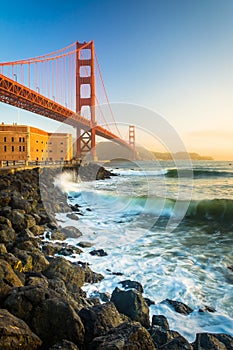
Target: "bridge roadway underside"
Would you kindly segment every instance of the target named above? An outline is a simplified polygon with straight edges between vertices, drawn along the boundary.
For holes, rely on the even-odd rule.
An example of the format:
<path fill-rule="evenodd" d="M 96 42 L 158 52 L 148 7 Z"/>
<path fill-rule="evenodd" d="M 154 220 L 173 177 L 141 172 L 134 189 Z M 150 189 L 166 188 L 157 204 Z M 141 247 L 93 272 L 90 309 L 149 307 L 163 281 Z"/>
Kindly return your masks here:
<path fill-rule="evenodd" d="M 74 127 L 75 128 L 79 128 L 84 131 L 89 131 L 93 128 L 95 128 L 95 133 L 99 136 L 109 140 L 111 140 L 128 148 L 131 149 L 129 144 L 116 135 L 104 128 L 99 125 L 92 125 L 91 121 L 85 118 L 80 115 L 73 112 L 73 111 L 38 93 L 37 92 L 26 87 L 13 80 L 12 80 L 1 74 L 0 75 L 0 102 L 1 102 L 44 116 L 59 122 L 63 122 Z"/>

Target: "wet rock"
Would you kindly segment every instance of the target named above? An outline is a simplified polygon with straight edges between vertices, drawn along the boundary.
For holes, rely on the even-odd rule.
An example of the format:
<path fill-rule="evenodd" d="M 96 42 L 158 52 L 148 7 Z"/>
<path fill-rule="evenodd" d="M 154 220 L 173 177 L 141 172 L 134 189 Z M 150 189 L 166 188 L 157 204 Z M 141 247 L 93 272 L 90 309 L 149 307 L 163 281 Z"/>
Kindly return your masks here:
<path fill-rule="evenodd" d="M 110 274 L 118 276 L 123 276 L 124 274 L 120 272 L 113 272 L 109 269 L 106 269 L 106 272 L 107 270 Z"/>
<path fill-rule="evenodd" d="M 66 340 L 63 340 L 50 347 L 49 350 L 79 350 L 79 349 L 75 344 L 71 342 Z"/>
<path fill-rule="evenodd" d="M 90 252 L 90 255 L 95 256 L 104 257 L 102 256 L 107 256 L 108 254 L 102 249 L 98 249 L 100 250 L 94 250 Z"/>
<path fill-rule="evenodd" d="M 78 242 L 80 243 L 76 244 L 82 248 L 88 248 L 94 245 L 90 242 L 82 241 L 84 242 Z"/>
<path fill-rule="evenodd" d="M 25 322 L 9 313 L 8 310 L 0 309 L 0 348 L 6 350 L 17 350 L 21 349 L 26 350 L 34 350 L 38 349 L 42 342 L 37 335 L 33 333 Z"/>
<path fill-rule="evenodd" d="M 67 290 L 68 290 L 74 293 L 79 291 L 80 287 L 84 285 L 85 279 L 85 272 L 83 268 L 77 264 L 73 264 L 65 259 L 61 257 L 55 257 L 51 262 L 48 268 L 44 271 L 44 275 L 48 278 L 58 278 L 62 280 L 66 284 Z"/>
<path fill-rule="evenodd" d="M 66 239 L 67 238 L 65 234 L 63 232 L 57 231 L 53 231 L 50 236 L 49 238 L 52 240 L 60 240 L 62 241 Z"/>
<path fill-rule="evenodd" d="M 153 341 L 150 335 L 146 329 L 139 323 L 135 322 L 125 322 L 117 327 L 109 330 L 104 336 L 96 337 L 90 345 L 90 350 L 110 350 L 117 349 L 121 350 L 125 349 L 134 350 L 154 350 L 156 349 L 154 345 Z"/>
<path fill-rule="evenodd" d="M 68 246 L 61 248 L 57 253 L 60 255 L 69 256 L 75 254 L 81 254 L 82 252 L 82 250 L 76 247 L 72 246 Z"/>
<path fill-rule="evenodd" d="M 189 343 L 183 336 L 179 335 L 165 344 L 159 347 L 159 349 L 164 350 L 193 350 L 193 348 L 191 344 L 189 344 Z M 208 348 L 209 350 L 213 348 Z"/>
<path fill-rule="evenodd" d="M 159 348 L 170 341 L 173 337 L 171 332 L 170 331 L 163 328 L 159 326 L 152 326 L 149 330 L 149 332 L 152 338 L 156 348 Z"/>
<path fill-rule="evenodd" d="M 82 267 L 83 270 L 85 275 L 85 282 L 88 283 L 96 283 L 100 281 L 104 278 L 103 275 L 102 275 L 91 270 L 88 264 L 82 263 L 81 265 L 78 261 L 77 263 L 73 263 Z"/>
<path fill-rule="evenodd" d="M 43 303 L 39 304 L 33 313 L 32 328 L 38 336 L 42 339 L 44 347 L 48 347 L 63 339 L 71 341 L 78 345 L 82 345 L 84 338 L 84 328 L 79 316 L 76 313 L 70 304 L 61 298 L 44 299 Z"/>
<path fill-rule="evenodd" d="M 141 294 L 141 293 L 134 289 L 126 291 L 123 291 L 116 287 L 112 294 L 111 300 L 115 305 L 118 311 L 129 317 L 134 321 L 137 321 L 141 323 L 144 327 L 149 327 L 150 325 L 149 314 L 149 308 Z"/>
<path fill-rule="evenodd" d="M 208 306 L 205 305 L 205 306 L 201 308 L 198 310 L 200 313 L 207 312 L 213 313 L 217 311 L 212 307 Z"/>
<path fill-rule="evenodd" d="M 165 330 L 169 330 L 169 324 L 165 316 L 161 315 L 153 315 L 152 318 L 152 326 L 154 326 L 154 325 L 162 327 Z"/>
<path fill-rule="evenodd" d="M 229 266 L 228 265 L 228 270 L 229 268 L 232 272 L 233 270 L 233 265 Z"/>
<path fill-rule="evenodd" d="M 53 243 L 44 242 L 42 245 L 42 251 L 45 255 L 52 256 L 61 250 L 62 245 L 57 243 L 51 244 Z"/>
<path fill-rule="evenodd" d="M 84 308 L 78 313 L 84 325 L 85 329 L 85 342 L 88 343 L 94 338 L 101 335 L 105 334 L 109 330 L 119 325 L 124 322 L 122 317 L 117 310 L 113 303 L 106 303 L 101 305 L 97 305 L 90 308 Z"/>
<path fill-rule="evenodd" d="M 79 219 L 78 215 L 77 215 L 73 213 L 69 213 L 65 216 L 68 216 L 66 217 L 73 220 L 77 220 L 75 221 L 79 220 Z"/>
<path fill-rule="evenodd" d="M 196 336 L 195 342 L 191 345 L 193 345 L 193 350 L 228 350 L 233 349 L 233 337 L 229 335 L 225 334 L 202 333 L 197 333 Z"/>
<path fill-rule="evenodd" d="M 62 227 L 61 231 L 65 236 L 67 238 L 77 238 L 81 236 L 82 236 L 82 234 L 80 230 L 75 227 L 71 226 L 67 226 L 63 228 Z"/>
<path fill-rule="evenodd" d="M 9 263 L 1 259 L 0 262 L 0 300 L 4 298 L 13 287 L 18 287 L 22 286 L 22 283 L 18 276 L 15 273 Z"/>
<path fill-rule="evenodd" d="M 155 305 L 155 302 L 152 300 L 148 298 L 144 298 L 148 306 Z"/>
<path fill-rule="evenodd" d="M 181 302 L 175 300 L 167 299 L 162 302 L 165 303 L 166 303 L 172 306 L 176 312 L 180 313 L 184 315 L 189 315 L 192 311 L 193 313 L 193 309 L 188 306 L 185 304 Z"/>
<path fill-rule="evenodd" d="M 130 280 L 125 280 L 118 283 L 121 284 L 123 288 L 127 289 L 131 289 L 133 288 L 137 290 L 141 293 L 143 293 L 143 288 L 141 284 L 139 282 Z"/>
<path fill-rule="evenodd" d="M 99 298 L 104 302 L 109 302 L 111 298 L 111 294 L 106 292 L 99 292 L 101 293 L 97 293 L 99 294 Z"/>

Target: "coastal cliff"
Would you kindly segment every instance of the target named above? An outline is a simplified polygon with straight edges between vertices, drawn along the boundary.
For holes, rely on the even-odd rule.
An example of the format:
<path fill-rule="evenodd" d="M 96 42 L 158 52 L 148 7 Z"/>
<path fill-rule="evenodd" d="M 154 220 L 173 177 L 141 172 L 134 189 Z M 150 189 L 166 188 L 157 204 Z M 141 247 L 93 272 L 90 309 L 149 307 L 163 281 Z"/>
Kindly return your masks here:
<path fill-rule="evenodd" d="M 152 321 L 149 316 L 149 305 L 151 301 L 143 297 L 143 287 L 136 281 L 122 281 L 120 288 L 115 288 L 111 295 L 102 295 L 98 298 L 88 298 L 82 288 L 85 283 L 96 283 L 104 279 L 102 275 L 92 271 L 88 263 L 78 262 L 78 256 L 86 246 L 72 245 L 66 242 L 67 237 L 79 238 L 82 234 L 78 227 L 78 218 L 82 213 L 79 205 L 71 206 L 67 205 L 67 196 L 53 182 L 62 169 L 45 169 L 35 168 L 11 173 L 2 171 L 0 179 L 0 348 L 6 350 L 31 349 L 49 350 L 106 349 L 147 349 L 182 350 L 233 349 L 233 338 L 228 335 L 203 333 L 197 334 L 195 342 L 191 345 L 180 333 L 170 330 L 165 316 L 153 314 Z M 78 168 L 79 174 L 84 181 L 108 178 L 113 175 L 97 164 Z M 62 213 L 77 219 L 77 227 L 69 226 L 65 228 L 60 228 L 55 219 L 55 213 Z M 192 311 L 188 306 L 175 301 L 167 300 L 177 311 L 185 316 Z M 65 257 L 76 256 L 76 262 L 72 263 Z M 101 257 L 104 252 L 92 251 Z"/>

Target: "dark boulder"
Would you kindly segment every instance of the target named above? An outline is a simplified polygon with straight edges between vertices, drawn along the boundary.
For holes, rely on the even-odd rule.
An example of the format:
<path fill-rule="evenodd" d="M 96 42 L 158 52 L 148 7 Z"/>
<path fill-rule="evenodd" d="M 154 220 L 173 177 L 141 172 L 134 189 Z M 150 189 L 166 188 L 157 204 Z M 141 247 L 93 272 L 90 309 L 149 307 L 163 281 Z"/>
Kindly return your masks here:
<path fill-rule="evenodd" d="M 96 337 L 90 345 L 90 350 L 114 350 L 112 349 L 121 350 L 154 350 L 156 349 L 154 345 L 153 341 L 149 333 L 140 323 L 134 322 L 125 322 L 117 327 L 109 330 L 104 336 Z"/>
<path fill-rule="evenodd" d="M 4 243 L 5 244 L 14 242 L 16 238 L 16 235 L 14 229 L 9 227 L 7 227 L 3 229 L 0 229 L 0 243 Z"/>
<path fill-rule="evenodd" d="M 102 256 L 107 256 L 108 254 L 102 249 L 98 249 L 100 250 L 94 250 L 90 252 L 90 255 L 95 256 L 104 257 Z"/>
<path fill-rule="evenodd" d="M 48 267 L 44 272 L 44 274 L 47 278 L 51 279 L 58 278 L 62 280 L 66 284 L 67 290 L 74 293 L 79 292 L 80 287 L 82 287 L 85 281 L 85 272 L 83 268 L 77 264 L 73 264 L 67 260 L 61 257 L 56 257 L 51 261 L 49 266 Z"/>
<path fill-rule="evenodd" d="M 17 350 L 21 349 L 26 350 L 35 350 L 39 348 L 42 342 L 37 335 L 33 333 L 25 322 L 9 313 L 6 309 L 0 309 L 0 348 L 3 350 Z"/>
<path fill-rule="evenodd" d="M 140 282 L 129 280 L 125 280 L 120 282 L 119 282 L 122 286 L 123 288 L 128 289 L 132 289 L 132 288 L 137 290 L 141 293 L 143 293 L 143 287 Z"/>
<path fill-rule="evenodd" d="M 165 303 L 166 303 L 174 308 L 175 311 L 184 315 L 188 315 L 193 312 L 193 309 L 188 306 L 185 304 L 181 302 L 175 300 L 167 299 L 162 302 Z"/>
<path fill-rule="evenodd" d="M 189 343 L 183 336 L 179 335 L 178 336 L 174 338 L 165 344 L 159 347 L 159 349 L 164 350 L 192 350 L 193 348 L 191 344 L 189 344 Z M 212 348 L 208 348 L 208 350 L 212 350 Z"/>
<path fill-rule="evenodd" d="M 119 325 L 124 322 L 124 320 L 117 310 L 113 303 L 104 303 L 106 304 L 96 305 L 90 308 L 84 308 L 78 313 L 84 325 L 85 331 L 85 342 L 88 343 L 94 338 L 101 335 L 105 334 L 109 330 Z"/>
<path fill-rule="evenodd" d="M 229 335 L 225 334 L 203 333 L 197 333 L 196 336 L 195 342 L 191 345 L 193 345 L 193 350 L 232 350 L 233 348 L 233 337 Z"/>
<path fill-rule="evenodd" d="M 66 339 L 79 345 L 82 345 L 84 338 L 84 328 L 80 318 L 68 302 L 61 298 L 54 298 L 50 299 L 45 300 L 37 306 L 33 313 L 32 324 L 32 328 L 35 332 L 43 341 L 45 348 L 54 344 L 62 339 Z"/>
<path fill-rule="evenodd" d="M 112 294 L 111 300 L 115 305 L 118 311 L 129 317 L 134 321 L 136 321 L 140 322 L 143 326 L 148 328 L 150 326 L 149 313 L 149 309 L 147 304 L 142 296 L 140 292 L 139 292 L 134 289 L 126 291 L 123 291 L 116 287 Z"/>
<path fill-rule="evenodd" d="M 38 305 L 43 303 L 46 299 L 51 298 L 55 298 L 59 295 L 54 291 L 44 287 L 40 285 L 33 286 L 32 284 L 28 286 L 24 286 L 19 288 L 15 288 L 10 291 L 7 296 L 4 302 L 4 307 L 10 311 L 14 315 L 24 320 L 27 324 L 31 324 L 32 312 Z"/>
<path fill-rule="evenodd" d="M 165 330 L 169 330 L 169 324 L 165 316 L 161 315 L 153 315 L 152 318 L 152 326 L 159 326 L 163 328 Z"/>

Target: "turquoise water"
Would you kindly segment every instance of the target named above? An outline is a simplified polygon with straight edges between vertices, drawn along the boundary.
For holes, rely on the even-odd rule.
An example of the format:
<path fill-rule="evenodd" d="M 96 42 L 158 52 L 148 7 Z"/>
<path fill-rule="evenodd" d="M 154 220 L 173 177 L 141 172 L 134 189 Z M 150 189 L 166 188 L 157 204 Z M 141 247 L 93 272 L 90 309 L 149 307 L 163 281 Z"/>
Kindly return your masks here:
<path fill-rule="evenodd" d="M 63 226 L 71 224 L 78 227 L 83 233 L 81 240 L 92 242 L 94 247 L 86 249 L 77 259 L 90 262 L 94 270 L 103 274 L 106 278 L 98 284 L 84 286 L 89 294 L 105 291 L 111 293 L 120 280 L 129 278 L 141 282 L 144 287 L 144 294 L 156 303 L 150 307 L 151 314 L 163 314 L 168 318 L 171 328 L 180 332 L 191 341 L 195 338 L 195 333 L 207 331 L 227 333 L 233 335 L 233 273 L 228 267 L 233 265 L 233 166 L 226 162 L 194 162 L 192 168 L 184 162 L 177 172 L 177 164 L 170 162 L 136 162 L 138 163 L 104 164 L 120 176 L 102 181 L 73 183 L 68 174 L 62 176 L 62 186 L 70 195 L 70 203 L 79 203 L 84 214 L 78 222 L 70 220 L 63 214 L 59 214 L 58 218 Z M 188 316 L 177 314 L 168 306 L 160 302 L 167 298 L 182 301 L 195 310 Z M 94 257 L 89 254 L 90 250 L 104 248 L 109 255 L 105 257 Z M 215 309 L 215 313 L 199 313 L 199 309 L 209 305 Z M 123 276 L 114 276 L 108 271 L 123 272 Z M 75 243 L 80 240 L 69 239 L 70 242 Z"/>

